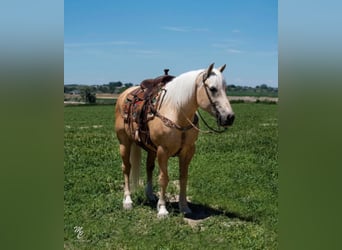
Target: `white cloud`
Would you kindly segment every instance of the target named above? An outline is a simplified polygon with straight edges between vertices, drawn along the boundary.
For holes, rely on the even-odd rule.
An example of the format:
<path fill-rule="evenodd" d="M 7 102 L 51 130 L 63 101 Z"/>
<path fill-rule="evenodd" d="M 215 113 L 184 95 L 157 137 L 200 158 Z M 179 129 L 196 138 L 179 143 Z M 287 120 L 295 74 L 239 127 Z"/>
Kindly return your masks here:
<path fill-rule="evenodd" d="M 187 27 L 171 26 L 165 26 L 161 28 L 168 31 L 179 32 L 205 32 L 209 31 L 208 28 L 197 28 Z"/>
<path fill-rule="evenodd" d="M 70 48 L 75 47 L 73 48 L 82 47 L 86 47 L 103 46 L 109 46 L 114 45 L 112 46 L 125 45 L 133 45 L 137 44 L 136 42 L 128 41 L 109 41 L 105 42 L 99 42 L 81 43 L 66 43 L 65 42 L 64 47 Z"/>
<path fill-rule="evenodd" d="M 278 56 L 278 51 L 276 50 L 272 50 L 274 51 L 257 51 L 256 50 L 255 55 L 260 56 Z"/>
<path fill-rule="evenodd" d="M 163 27 L 164 31 L 165 30 L 177 32 L 188 32 L 189 30 L 189 28 L 187 27 L 177 27 L 171 26 L 173 27 L 169 26 Z"/>
<path fill-rule="evenodd" d="M 226 49 L 226 52 L 234 54 L 238 54 L 243 53 L 243 51 L 235 49 Z"/>
<path fill-rule="evenodd" d="M 194 28 L 193 31 L 202 32 L 207 32 L 210 30 L 207 28 Z"/>
<path fill-rule="evenodd" d="M 158 55 L 161 53 L 158 51 L 152 50 L 148 50 L 139 49 L 135 50 L 130 50 L 131 53 L 142 56 L 153 56 Z"/>
<path fill-rule="evenodd" d="M 241 31 L 237 29 L 232 30 L 233 33 L 240 33 Z"/>
<path fill-rule="evenodd" d="M 219 48 L 225 48 L 228 46 L 225 44 L 219 43 L 216 43 L 212 44 L 212 47 Z"/>
<path fill-rule="evenodd" d="M 223 39 L 225 40 L 221 40 L 215 43 L 211 44 L 212 47 L 219 48 L 228 49 L 234 47 L 240 46 L 244 43 L 240 40 L 234 39 Z"/>

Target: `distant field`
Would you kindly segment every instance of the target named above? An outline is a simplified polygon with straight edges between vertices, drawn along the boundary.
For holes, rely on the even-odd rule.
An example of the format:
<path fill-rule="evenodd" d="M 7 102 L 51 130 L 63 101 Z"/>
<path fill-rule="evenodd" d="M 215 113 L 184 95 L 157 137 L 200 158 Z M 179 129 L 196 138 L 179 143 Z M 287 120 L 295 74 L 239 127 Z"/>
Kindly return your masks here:
<path fill-rule="evenodd" d="M 109 105 L 105 106 L 70 106 L 64 108 L 64 249 L 277 249 L 278 243 L 278 117 L 276 104 L 250 103 L 236 103 L 232 105 L 236 115 L 236 121 L 231 129 L 223 134 L 200 134 L 197 144 L 197 152 L 190 166 L 188 192 L 191 207 L 195 216 L 190 220 L 179 214 L 174 198 L 178 193 L 178 165 L 176 158 L 172 158 L 169 165 L 170 183 L 168 190 L 170 217 L 163 220 L 157 219 L 155 207 L 147 202 L 141 188 L 133 196 L 135 206 L 133 210 L 127 211 L 122 210 L 123 186 L 123 179 L 121 171 L 121 160 L 118 153 L 118 143 L 114 131 L 114 107 Z M 146 180 L 143 166 L 141 179 Z M 158 190 L 156 177 L 154 189 Z M 157 167 L 154 174 L 157 178 Z"/>

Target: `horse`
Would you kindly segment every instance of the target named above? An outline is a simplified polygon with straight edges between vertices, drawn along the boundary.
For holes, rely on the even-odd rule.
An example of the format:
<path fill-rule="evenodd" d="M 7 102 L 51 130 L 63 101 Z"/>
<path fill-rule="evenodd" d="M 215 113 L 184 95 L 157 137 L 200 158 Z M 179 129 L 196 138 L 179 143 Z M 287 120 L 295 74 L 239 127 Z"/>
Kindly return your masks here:
<path fill-rule="evenodd" d="M 235 116 L 226 94 L 226 83 L 222 73 L 227 65 L 224 65 L 216 69 L 212 63 L 207 69 L 194 70 L 184 73 L 174 78 L 159 90 L 158 95 L 158 104 L 154 114 L 153 118 L 148 120 L 146 125 L 149 131 L 149 138 L 155 147 L 146 149 L 147 153 L 146 167 L 147 175 L 147 184 L 145 189 L 145 193 L 148 199 L 155 202 L 156 197 L 153 193 L 152 184 L 152 173 L 155 167 L 155 162 L 157 158 L 159 169 L 159 179 L 160 193 L 157 205 L 157 217 L 167 217 L 169 213 L 166 208 L 166 199 L 165 195 L 169 180 L 168 173 L 168 158 L 176 156 L 179 158 L 179 181 L 180 185 L 179 200 L 179 212 L 185 214 L 191 214 L 192 212 L 188 205 L 186 194 L 189 165 L 195 153 L 195 143 L 198 137 L 199 131 L 198 119 L 196 114 L 198 107 L 215 117 L 217 122 L 220 127 L 227 128 L 233 124 Z M 124 188 L 123 209 L 132 209 L 133 205 L 131 197 L 131 191 L 135 189 L 139 183 L 139 172 L 141 161 L 141 147 L 137 144 L 137 140 L 130 128 L 127 122 L 127 115 L 124 111 L 124 106 L 127 101 L 127 96 L 140 86 L 133 86 L 124 91 L 118 98 L 115 109 L 115 129 L 119 144 L 119 149 L 122 160 L 122 170 L 124 177 Z"/>

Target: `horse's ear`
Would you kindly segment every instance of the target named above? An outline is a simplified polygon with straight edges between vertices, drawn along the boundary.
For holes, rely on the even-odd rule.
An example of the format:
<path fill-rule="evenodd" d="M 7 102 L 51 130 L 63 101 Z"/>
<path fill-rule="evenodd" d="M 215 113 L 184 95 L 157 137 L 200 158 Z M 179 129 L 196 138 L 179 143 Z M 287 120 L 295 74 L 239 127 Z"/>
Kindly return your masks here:
<path fill-rule="evenodd" d="M 226 64 L 225 64 L 219 68 L 219 71 L 222 73 L 226 67 Z"/>
<path fill-rule="evenodd" d="M 208 77 L 209 76 L 214 67 L 214 63 L 213 63 L 208 67 L 207 72 Z"/>
<path fill-rule="evenodd" d="M 208 68 L 204 76 L 204 79 L 207 79 L 210 75 L 210 74 L 212 71 L 214 67 L 214 63 L 212 63 Z"/>

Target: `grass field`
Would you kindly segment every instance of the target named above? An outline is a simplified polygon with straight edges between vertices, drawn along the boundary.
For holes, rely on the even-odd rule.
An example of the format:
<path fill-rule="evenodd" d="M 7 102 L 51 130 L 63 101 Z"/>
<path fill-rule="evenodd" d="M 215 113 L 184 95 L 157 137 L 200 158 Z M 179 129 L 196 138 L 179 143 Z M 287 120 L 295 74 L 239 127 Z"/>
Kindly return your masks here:
<path fill-rule="evenodd" d="M 190 221 L 178 212 L 177 204 L 171 198 L 177 194 L 178 165 L 176 158 L 171 158 L 169 166 L 170 182 L 168 190 L 170 199 L 168 206 L 170 214 L 169 218 L 161 220 L 157 218 L 157 213 L 154 205 L 147 202 L 141 187 L 133 196 L 135 208 L 129 212 L 122 209 L 123 188 L 123 179 L 120 166 L 121 162 L 118 152 L 118 143 L 113 129 L 114 119 L 114 106 L 87 106 L 65 107 L 64 112 L 64 249 L 276 249 L 278 245 L 278 143 L 278 130 L 277 105 L 257 103 L 237 103 L 232 105 L 236 115 L 236 120 L 232 128 L 224 134 L 201 134 L 197 142 L 197 151 L 191 163 L 189 173 L 188 194 L 194 214 Z M 145 172 L 143 167 L 142 178 L 145 182 Z M 155 177 L 155 191 L 159 188 Z M 156 167 L 155 175 L 157 178 L 158 172 Z"/>

